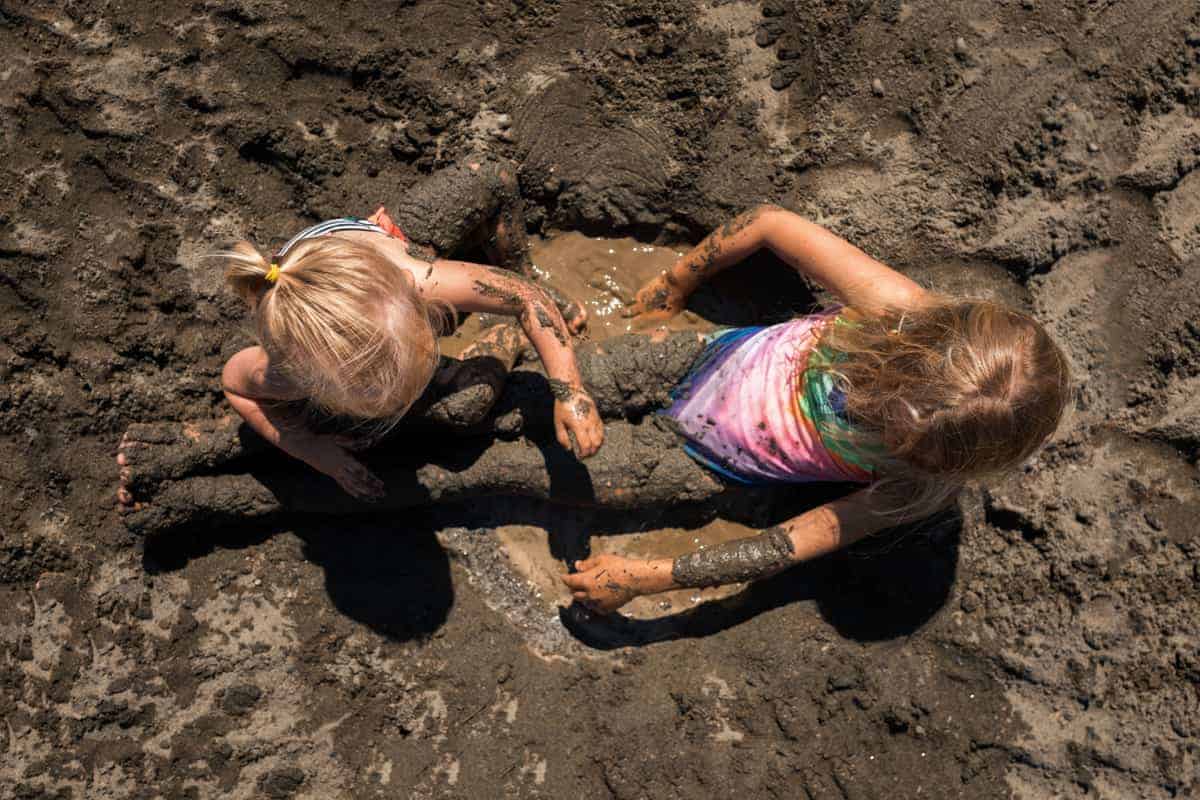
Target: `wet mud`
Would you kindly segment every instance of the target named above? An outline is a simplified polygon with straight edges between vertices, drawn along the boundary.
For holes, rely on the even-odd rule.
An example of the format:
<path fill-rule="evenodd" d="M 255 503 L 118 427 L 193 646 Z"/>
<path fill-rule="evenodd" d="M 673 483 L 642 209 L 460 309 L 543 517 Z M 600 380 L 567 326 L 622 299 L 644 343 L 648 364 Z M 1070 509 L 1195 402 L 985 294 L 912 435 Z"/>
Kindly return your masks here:
<path fill-rule="evenodd" d="M 0 432 L 0 786 L 15 797 L 751 797 L 1176 798 L 1197 793 L 1198 586 L 1200 307 L 1199 15 L 1188 2 L 582 2 L 265 4 L 220 0 L 211 3 L 5 4 L 0 18 Z M 1076 408 L 1058 440 L 1016 475 L 966 493 L 953 517 L 885 536 L 699 604 L 687 594 L 604 620 L 556 607 L 551 566 L 611 548 L 679 555 L 718 521 L 760 531 L 821 499 L 818 492 L 764 498 L 715 496 L 653 497 L 638 511 L 547 503 L 538 498 L 596 499 L 611 487 L 584 482 L 563 450 L 537 447 L 548 387 L 532 363 L 522 363 L 485 428 L 464 438 L 496 438 L 531 498 L 500 497 L 368 513 L 276 514 L 282 503 L 342 503 L 313 477 L 271 466 L 224 421 L 218 374 L 226 358 L 250 342 L 244 314 L 205 255 L 243 236 L 267 249 L 317 220 L 412 204 L 436 235 L 462 222 L 420 195 L 423 179 L 478 154 L 513 164 L 531 236 L 563 232 L 677 248 L 763 201 L 795 209 L 933 288 L 1008 298 L 1037 314 L 1065 346 L 1078 380 Z M 689 309 L 713 325 L 774 322 L 810 308 L 815 296 L 773 259 L 759 256 L 695 295 Z M 194 522 L 145 537 L 130 531 L 112 504 L 117 446 L 131 425 L 157 452 L 135 476 L 148 496 L 175 491 L 199 470 L 211 485 L 201 521 L 195 491 L 162 513 Z M 670 373 L 632 347 L 626 358 L 648 377 L 624 384 L 595 363 L 596 401 L 617 417 L 611 441 L 631 452 L 666 449 L 666 435 L 641 422 Z M 397 483 L 398 494 L 466 493 L 459 473 L 499 490 L 508 464 L 474 465 L 462 441 L 415 432 L 392 465 L 426 452 L 426 478 Z M 632 286 L 570 263 L 544 267 L 599 312 Z M 609 454 L 596 468 L 647 493 L 656 482 Z M 514 239 L 478 242 L 475 258 L 519 251 Z M 529 549 L 505 548 L 513 525 L 546 539 Z M 696 466 L 662 457 L 682 484 Z"/>

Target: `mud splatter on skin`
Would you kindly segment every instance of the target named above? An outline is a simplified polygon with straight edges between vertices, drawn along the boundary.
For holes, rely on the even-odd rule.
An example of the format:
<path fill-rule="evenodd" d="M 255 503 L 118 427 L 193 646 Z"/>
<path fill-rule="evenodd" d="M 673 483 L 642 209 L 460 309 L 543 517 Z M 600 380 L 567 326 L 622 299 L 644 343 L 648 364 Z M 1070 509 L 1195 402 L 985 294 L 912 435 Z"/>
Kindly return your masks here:
<path fill-rule="evenodd" d="M 716 235 L 710 235 L 701 245 L 700 259 L 697 262 L 689 265 L 689 271 L 700 276 L 706 275 L 712 268 L 720 254 L 720 246 Z"/>
<path fill-rule="evenodd" d="M 784 528 L 776 526 L 768 529 L 758 536 L 736 540 L 678 557 L 672 563 L 672 578 L 679 586 L 700 588 L 753 580 L 770 576 L 791 565 L 794 550 L 790 536 Z"/>
<path fill-rule="evenodd" d="M 535 307 L 535 315 L 539 326 L 543 329 L 550 329 L 559 343 L 565 347 L 569 344 L 567 335 L 556 322 L 547 309 L 539 303 Z"/>
<path fill-rule="evenodd" d="M 547 380 L 551 393 L 555 399 L 562 402 L 567 402 L 576 394 L 576 390 L 569 386 L 566 382 L 552 378 Z"/>
<path fill-rule="evenodd" d="M 519 277 L 508 271 L 489 267 L 488 271 L 496 277 L 493 281 L 474 281 L 474 290 L 482 296 L 498 299 L 510 310 L 520 310 L 519 319 L 523 325 L 528 325 L 531 321 L 530 307 L 532 306 L 532 320 L 536 322 L 541 329 L 549 329 L 561 346 L 566 347 L 569 342 L 569 334 L 564 324 L 545 303 L 546 298 L 555 303 L 568 303 L 561 296 L 555 301 L 555 294 L 525 278 Z"/>
<path fill-rule="evenodd" d="M 754 223 L 765 211 L 776 207 L 770 206 L 759 206 L 726 222 L 718 231 L 711 234 L 700 244 L 701 250 L 699 261 L 689 266 L 689 270 L 696 275 L 704 276 L 710 273 L 723 252 L 723 245 L 731 238 L 744 230 Z"/>
<path fill-rule="evenodd" d="M 585 418 L 591 415 L 594 411 L 594 405 L 587 397 L 578 397 L 573 406 L 573 411 L 576 417 L 581 418 Z"/>
<path fill-rule="evenodd" d="M 671 295 L 670 290 L 664 287 L 655 291 L 647 303 L 648 308 L 653 310 L 668 309 L 668 300 Z"/>
<path fill-rule="evenodd" d="M 413 242 L 410 242 L 407 249 L 408 254 L 417 260 L 429 264 L 425 277 L 429 278 L 433 271 L 432 263 L 437 259 L 437 255 L 433 248 Z"/>
<path fill-rule="evenodd" d="M 473 288 L 480 296 L 499 300 L 505 307 L 514 310 L 522 309 L 526 302 L 516 293 L 499 287 L 491 283 L 477 280 L 473 282 Z"/>
<path fill-rule="evenodd" d="M 571 326 L 584 312 L 584 308 L 582 304 L 568 298 L 550 284 L 538 284 L 538 288 L 544 292 L 551 299 L 566 323 Z"/>

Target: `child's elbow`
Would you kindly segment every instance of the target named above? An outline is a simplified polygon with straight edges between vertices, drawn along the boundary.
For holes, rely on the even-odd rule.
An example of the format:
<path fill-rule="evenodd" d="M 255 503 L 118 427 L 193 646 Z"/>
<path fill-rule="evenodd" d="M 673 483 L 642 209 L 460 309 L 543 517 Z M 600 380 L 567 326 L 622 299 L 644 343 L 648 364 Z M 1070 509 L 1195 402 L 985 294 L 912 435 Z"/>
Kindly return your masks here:
<path fill-rule="evenodd" d="M 239 352 L 230 358 L 223 367 L 221 375 L 221 386 L 224 393 L 228 394 L 247 395 L 255 382 L 254 377 L 256 373 L 262 371 L 257 362 L 255 348 L 248 348 Z"/>
<path fill-rule="evenodd" d="M 774 227 L 792 220 L 800 219 L 799 215 L 792 211 L 775 204 L 763 203 L 752 210 L 754 221 L 762 227 Z"/>

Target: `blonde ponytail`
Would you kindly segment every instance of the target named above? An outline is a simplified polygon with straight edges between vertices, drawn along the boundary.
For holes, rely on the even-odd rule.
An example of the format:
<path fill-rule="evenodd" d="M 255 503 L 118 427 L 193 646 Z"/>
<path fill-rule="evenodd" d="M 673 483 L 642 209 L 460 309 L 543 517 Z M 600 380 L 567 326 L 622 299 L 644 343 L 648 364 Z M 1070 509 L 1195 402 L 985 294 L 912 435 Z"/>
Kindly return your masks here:
<path fill-rule="evenodd" d="M 282 276 L 283 264 L 270 264 L 251 243 L 241 240 L 231 250 L 219 254 L 227 263 L 224 276 L 227 284 L 233 292 L 253 306 L 263 292 L 271 286 Z M 272 271 L 276 272 L 274 281 L 270 279 Z"/>
<path fill-rule="evenodd" d="M 277 263 L 269 263 L 253 246 L 244 240 L 222 255 L 227 261 L 225 277 L 231 289 L 253 306 L 257 336 L 275 368 L 303 389 L 313 403 L 323 411 L 382 423 L 384 428 L 399 419 L 426 388 L 438 364 L 438 331 L 451 310 L 425 302 L 408 274 L 371 246 L 333 235 L 298 241 Z"/>

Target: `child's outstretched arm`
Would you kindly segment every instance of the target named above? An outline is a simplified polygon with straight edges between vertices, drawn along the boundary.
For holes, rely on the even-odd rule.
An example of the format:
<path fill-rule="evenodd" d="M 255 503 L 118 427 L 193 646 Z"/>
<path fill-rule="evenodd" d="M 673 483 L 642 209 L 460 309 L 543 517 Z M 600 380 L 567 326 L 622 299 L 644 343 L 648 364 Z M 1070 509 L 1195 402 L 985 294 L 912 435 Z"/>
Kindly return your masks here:
<path fill-rule="evenodd" d="M 282 406 L 286 402 L 304 399 L 305 395 L 271 367 L 268 354 L 261 346 L 254 346 L 238 352 L 225 365 L 222 375 L 223 390 L 232 407 L 259 435 L 285 452 L 335 480 L 347 493 L 362 499 L 375 499 L 384 495 L 384 484 L 349 452 L 350 441 L 341 437 L 317 434 L 310 431 L 298 420 L 293 419 Z"/>
<path fill-rule="evenodd" d="M 599 555 L 576 563 L 577 573 L 563 575 L 562 579 L 577 601 L 600 613 L 612 612 L 637 596 L 688 587 L 698 588 L 757 580 L 775 575 L 793 565 L 831 553 L 882 529 L 913 520 L 881 513 L 881 501 L 866 489 L 823 505 L 757 535 L 720 544 L 671 559 L 635 559 L 609 554 Z"/>
<path fill-rule="evenodd" d="M 668 319 L 681 311 L 689 295 L 708 278 L 765 247 L 805 276 L 829 288 L 845 303 L 862 309 L 876 311 L 885 308 L 912 308 L 922 304 L 926 294 L 919 285 L 822 227 L 794 213 L 773 205 L 761 205 L 734 218 L 712 233 L 675 263 L 671 268 L 642 288 L 627 313 L 645 323 Z"/>
<path fill-rule="evenodd" d="M 584 388 L 579 374 L 569 331 L 554 301 L 544 289 L 512 272 L 472 263 L 440 259 L 413 271 L 418 286 L 426 298 L 448 303 L 457 310 L 505 314 L 517 317 L 525 333 L 537 351 L 544 365 L 555 400 L 554 408 L 555 428 L 559 442 L 582 458 L 595 454 L 603 440 L 603 425 L 592 399 Z"/>

